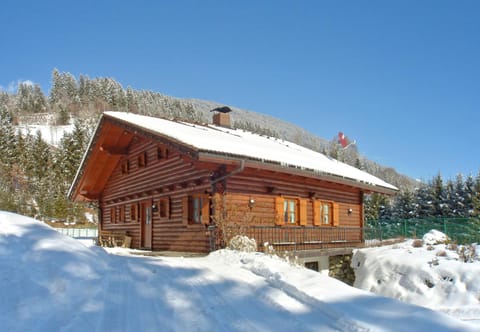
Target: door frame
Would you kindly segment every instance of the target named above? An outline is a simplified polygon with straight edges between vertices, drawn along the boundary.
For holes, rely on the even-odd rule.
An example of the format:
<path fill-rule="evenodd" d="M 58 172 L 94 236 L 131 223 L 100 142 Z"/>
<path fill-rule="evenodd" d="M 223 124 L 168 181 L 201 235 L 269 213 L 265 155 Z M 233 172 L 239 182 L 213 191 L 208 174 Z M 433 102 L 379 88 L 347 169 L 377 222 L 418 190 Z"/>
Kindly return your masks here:
<path fill-rule="evenodd" d="M 152 249 L 153 227 L 153 218 L 152 203 L 152 199 L 147 199 L 149 200 L 144 200 L 140 202 L 140 218 L 141 226 L 140 247 L 146 249 Z"/>

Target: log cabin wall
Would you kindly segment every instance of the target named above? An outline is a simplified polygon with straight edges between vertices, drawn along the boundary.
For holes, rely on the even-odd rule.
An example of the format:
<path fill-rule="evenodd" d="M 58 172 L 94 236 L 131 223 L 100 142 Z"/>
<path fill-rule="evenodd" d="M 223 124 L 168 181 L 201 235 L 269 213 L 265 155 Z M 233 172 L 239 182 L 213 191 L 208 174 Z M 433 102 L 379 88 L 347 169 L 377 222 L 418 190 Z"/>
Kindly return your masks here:
<path fill-rule="evenodd" d="M 203 193 L 211 188 L 209 180 L 211 171 L 207 169 L 196 169 L 193 162 L 185 158 L 176 150 L 163 144 L 159 144 L 147 139 L 137 138 L 129 149 L 129 153 L 120 160 L 104 189 L 100 203 L 102 219 L 100 229 L 108 231 L 126 231 L 132 238 L 132 247 L 139 248 L 143 246 L 141 242 L 142 228 L 140 218 L 142 202 L 149 202 L 157 209 L 152 214 L 152 250 L 165 250 L 195 252 L 208 252 L 210 247 L 205 225 L 201 224 L 190 224 L 185 215 L 185 198 L 193 194 Z"/>
<path fill-rule="evenodd" d="M 232 222 L 248 222 L 254 225 L 274 225 L 275 198 L 281 196 L 287 198 L 306 200 L 307 221 L 305 226 L 314 226 L 314 201 L 337 203 L 338 212 L 338 227 L 363 227 L 363 194 L 360 189 L 343 185 L 298 176 L 294 176 L 261 170 L 247 169 L 245 171 L 228 179 L 227 190 L 227 208 Z M 253 208 L 249 206 L 250 198 L 254 200 Z"/>

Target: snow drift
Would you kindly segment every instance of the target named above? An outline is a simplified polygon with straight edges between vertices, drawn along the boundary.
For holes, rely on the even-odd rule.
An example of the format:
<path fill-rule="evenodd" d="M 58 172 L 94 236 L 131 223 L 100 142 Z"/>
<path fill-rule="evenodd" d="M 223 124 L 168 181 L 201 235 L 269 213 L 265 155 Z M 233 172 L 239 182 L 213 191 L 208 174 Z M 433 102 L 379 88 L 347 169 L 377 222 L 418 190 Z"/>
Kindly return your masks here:
<path fill-rule="evenodd" d="M 424 236 L 423 240 L 409 240 L 402 243 L 389 246 L 356 250 L 352 260 L 352 266 L 355 270 L 356 279 L 353 286 L 372 292 L 447 313 L 464 320 L 474 320 L 480 322 L 480 263 L 477 259 L 471 263 L 466 263 L 462 255 L 465 255 L 465 247 L 446 244 L 447 238 L 444 234 L 438 231 L 431 231 Z"/>

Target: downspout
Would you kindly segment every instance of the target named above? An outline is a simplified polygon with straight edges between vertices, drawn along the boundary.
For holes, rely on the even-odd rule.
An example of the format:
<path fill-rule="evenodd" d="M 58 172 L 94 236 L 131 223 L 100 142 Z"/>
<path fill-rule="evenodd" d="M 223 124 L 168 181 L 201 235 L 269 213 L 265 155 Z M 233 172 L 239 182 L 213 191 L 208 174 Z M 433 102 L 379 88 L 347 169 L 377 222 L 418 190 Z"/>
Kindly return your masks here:
<path fill-rule="evenodd" d="M 240 166 L 229 173 L 211 181 L 212 191 L 214 190 L 214 185 L 217 183 L 226 179 L 243 171 L 245 167 L 245 160 L 243 159 L 241 160 L 240 161 Z M 217 228 L 218 227 L 214 224 L 209 226 L 208 227 L 210 242 L 210 251 L 213 251 L 217 249 L 216 246 Z"/>
<path fill-rule="evenodd" d="M 240 166 L 229 173 L 225 175 L 211 181 L 211 182 L 212 187 L 215 183 L 222 181 L 226 179 L 243 171 L 245 167 L 245 161 L 243 158 L 240 162 Z"/>

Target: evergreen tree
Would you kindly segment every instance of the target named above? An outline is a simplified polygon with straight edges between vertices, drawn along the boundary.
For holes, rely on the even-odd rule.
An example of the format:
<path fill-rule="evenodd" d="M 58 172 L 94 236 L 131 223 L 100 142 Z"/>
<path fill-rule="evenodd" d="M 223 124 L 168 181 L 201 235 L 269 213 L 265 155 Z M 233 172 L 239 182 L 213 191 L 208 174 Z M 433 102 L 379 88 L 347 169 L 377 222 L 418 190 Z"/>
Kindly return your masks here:
<path fill-rule="evenodd" d="M 15 130 L 12 122 L 13 120 L 12 116 L 4 106 L 0 106 L 0 163 L 10 166 L 14 164 L 15 160 L 15 147 L 16 143 Z"/>
<path fill-rule="evenodd" d="M 427 184 L 422 184 L 416 192 L 417 207 L 415 215 L 418 218 L 422 218 L 431 217 L 434 215 L 433 198 L 433 192 L 431 187 Z"/>
<path fill-rule="evenodd" d="M 405 219 L 409 219 L 415 216 L 416 209 L 416 205 L 414 196 L 411 191 L 406 190 L 397 194 L 395 201 L 393 213 L 393 218 Z"/>
<path fill-rule="evenodd" d="M 456 176 L 455 187 L 455 197 L 453 209 L 454 215 L 458 217 L 463 217 L 467 215 L 467 208 L 465 204 L 465 194 L 463 177 L 460 173 Z"/>
<path fill-rule="evenodd" d="M 475 186 L 475 181 L 473 177 L 474 176 L 469 175 L 465 181 L 464 184 L 464 195 L 465 213 L 465 217 L 468 217 L 474 214 L 474 208 Z"/>
<path fill-rule="evenodd" d="M 432 187 L 432 216 L 436 217 L 440 217 L 444 215 L 443 214 L 444 205 L 446 201 L 446 197 L 443 184 L 443 180 L 440 174 L 433 179 L 431 187 Z"/>

